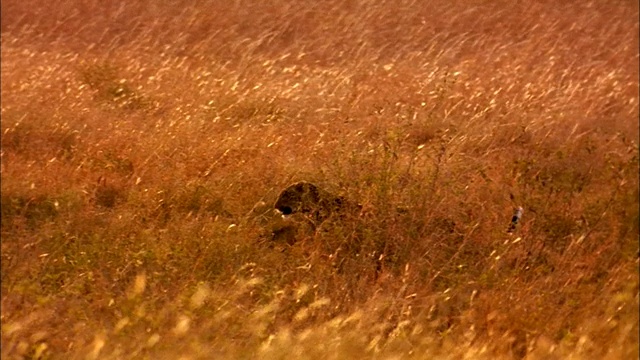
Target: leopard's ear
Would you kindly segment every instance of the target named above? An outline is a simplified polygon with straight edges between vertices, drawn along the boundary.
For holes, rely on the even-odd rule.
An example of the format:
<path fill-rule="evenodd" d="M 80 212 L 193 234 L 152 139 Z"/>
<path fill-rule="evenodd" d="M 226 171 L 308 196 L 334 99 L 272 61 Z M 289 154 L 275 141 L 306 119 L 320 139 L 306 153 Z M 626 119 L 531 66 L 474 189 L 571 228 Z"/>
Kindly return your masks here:
<path fill-rule="evenodd" d="M 298 193 L 302 193 L 308 191 L 308 183 L 304 182 L 299 182 L 287 188 L 286 191 L 288 191 Z"/>

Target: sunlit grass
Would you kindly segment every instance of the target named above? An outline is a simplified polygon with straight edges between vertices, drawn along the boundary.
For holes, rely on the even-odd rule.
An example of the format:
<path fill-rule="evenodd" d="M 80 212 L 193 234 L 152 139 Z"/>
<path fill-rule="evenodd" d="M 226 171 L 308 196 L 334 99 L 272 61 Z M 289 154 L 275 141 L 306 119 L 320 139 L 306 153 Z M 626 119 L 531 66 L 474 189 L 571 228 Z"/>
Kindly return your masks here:
<path fill-rule="evenodd" d="M 521 4 L 499 1 L 447 2 L 309 2 L 233 3 L 79 2 L 56 4 L 32 0 L 2 2 L 2 274 L 2 358 L 61 359 L 360 358 L 459 359 L 638 358 L 638 3 L 529 2 Z M 310 226 L 302 216 L 282 219 L 270 209 L 284 187 L 304 179 L 360 205 L 356 211 Z M 512 234 L 507 233 L 514 207 L 523 206 L 524 215 Z"/>

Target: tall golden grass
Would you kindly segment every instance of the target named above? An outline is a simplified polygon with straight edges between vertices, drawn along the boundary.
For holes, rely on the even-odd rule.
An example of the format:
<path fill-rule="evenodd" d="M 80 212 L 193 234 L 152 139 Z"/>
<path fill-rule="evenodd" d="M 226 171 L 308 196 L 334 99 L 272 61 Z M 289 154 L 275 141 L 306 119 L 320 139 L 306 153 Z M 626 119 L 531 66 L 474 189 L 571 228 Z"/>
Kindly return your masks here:
<path fill-rule="evenodd" d="M 638 357 L 638 3 L 634 1 L 326 1 L 91 1 L 2 1 L 2 168 L 2 357 L 25 359 L 170 359 L 251 358 L 349 359 L 353 358 L 520 359 L 629 359 Z M 328 221 L 315 229 L 295 230 L 300 222 L 264 215 L 284 187 L 298 180 L 311 181 L 362 205 L 362 213 Z M 514 206 L 522 206 L 525 214 L 512 235 L 506 233 Z M 293 246 L 271 233 L 292 226 Z"/>

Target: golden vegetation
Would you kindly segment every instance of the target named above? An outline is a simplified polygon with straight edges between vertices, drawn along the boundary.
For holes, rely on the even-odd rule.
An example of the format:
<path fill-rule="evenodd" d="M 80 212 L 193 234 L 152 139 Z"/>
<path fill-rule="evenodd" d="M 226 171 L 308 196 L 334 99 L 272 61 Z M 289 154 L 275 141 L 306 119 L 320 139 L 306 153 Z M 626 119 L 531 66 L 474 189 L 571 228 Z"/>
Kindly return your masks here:
<path fill-rule="evenodd" d="M 266 359 L 437 358 L 617 359 L 638 358 L 638 4 L 634 1 L 426 1 L 203 1 L 74 1 L 60 2 L 2 1 L 2 357 L 38 359 L 159 359 L 262 358 Z M 260 201 L 270 205 L 288 184 L 309 180 L 363 205 L 360 213 L 305 231 L 292 232 L 295 242 L 264 241 L 265 233 L 278 226 Z M 514 206 L 523 206 L 525 215 L 513 234 L 506 233 Z"/>

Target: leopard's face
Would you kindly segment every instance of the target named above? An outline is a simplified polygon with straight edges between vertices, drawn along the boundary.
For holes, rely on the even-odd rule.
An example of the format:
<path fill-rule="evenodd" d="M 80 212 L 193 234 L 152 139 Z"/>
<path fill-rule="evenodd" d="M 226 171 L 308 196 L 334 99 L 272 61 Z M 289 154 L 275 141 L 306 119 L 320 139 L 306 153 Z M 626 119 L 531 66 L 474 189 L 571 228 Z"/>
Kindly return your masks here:
<path fill-rule="evenodd" d="M 275 204 L 275 208 L 285 215 L 290 215 L 296 213 L 301 213 L 312 216 L 314 218 L 321 221 L 325 219 L 342 206 L 342 198 L 334 195 L 326 191 L 311 183 L 305 182 L 301 182 L 292 185 L 285 189 L 279 196 Z"/>
<path fill-rule="evenodd" d="M 301 182 L 290 186 L 283 191 L 279 196 L 274 207 L 285 215 L 288 215 L 299 212 L 308 213 L 314 211 L 318 206 L 321 200 L 320 189 L 312 183 Z"/>
<path fill-rule="evenodd" d="M 285 225 L 275 227 L 271 233 L 271 240 L 276 241 L 285 240 L 290 246 L 301 236 L 313 236 L 316 230 L 326 222 L 339 221 L 344 220 L 353 211 L 360 211 L 362 207 L 358 204 L 350 202 L 344 196 L 337 196 L 309 182 L 300 182 L 289 186 L 280 193 L 274 205 L 274 211 L 286 216 L 278 217 Z"/>

